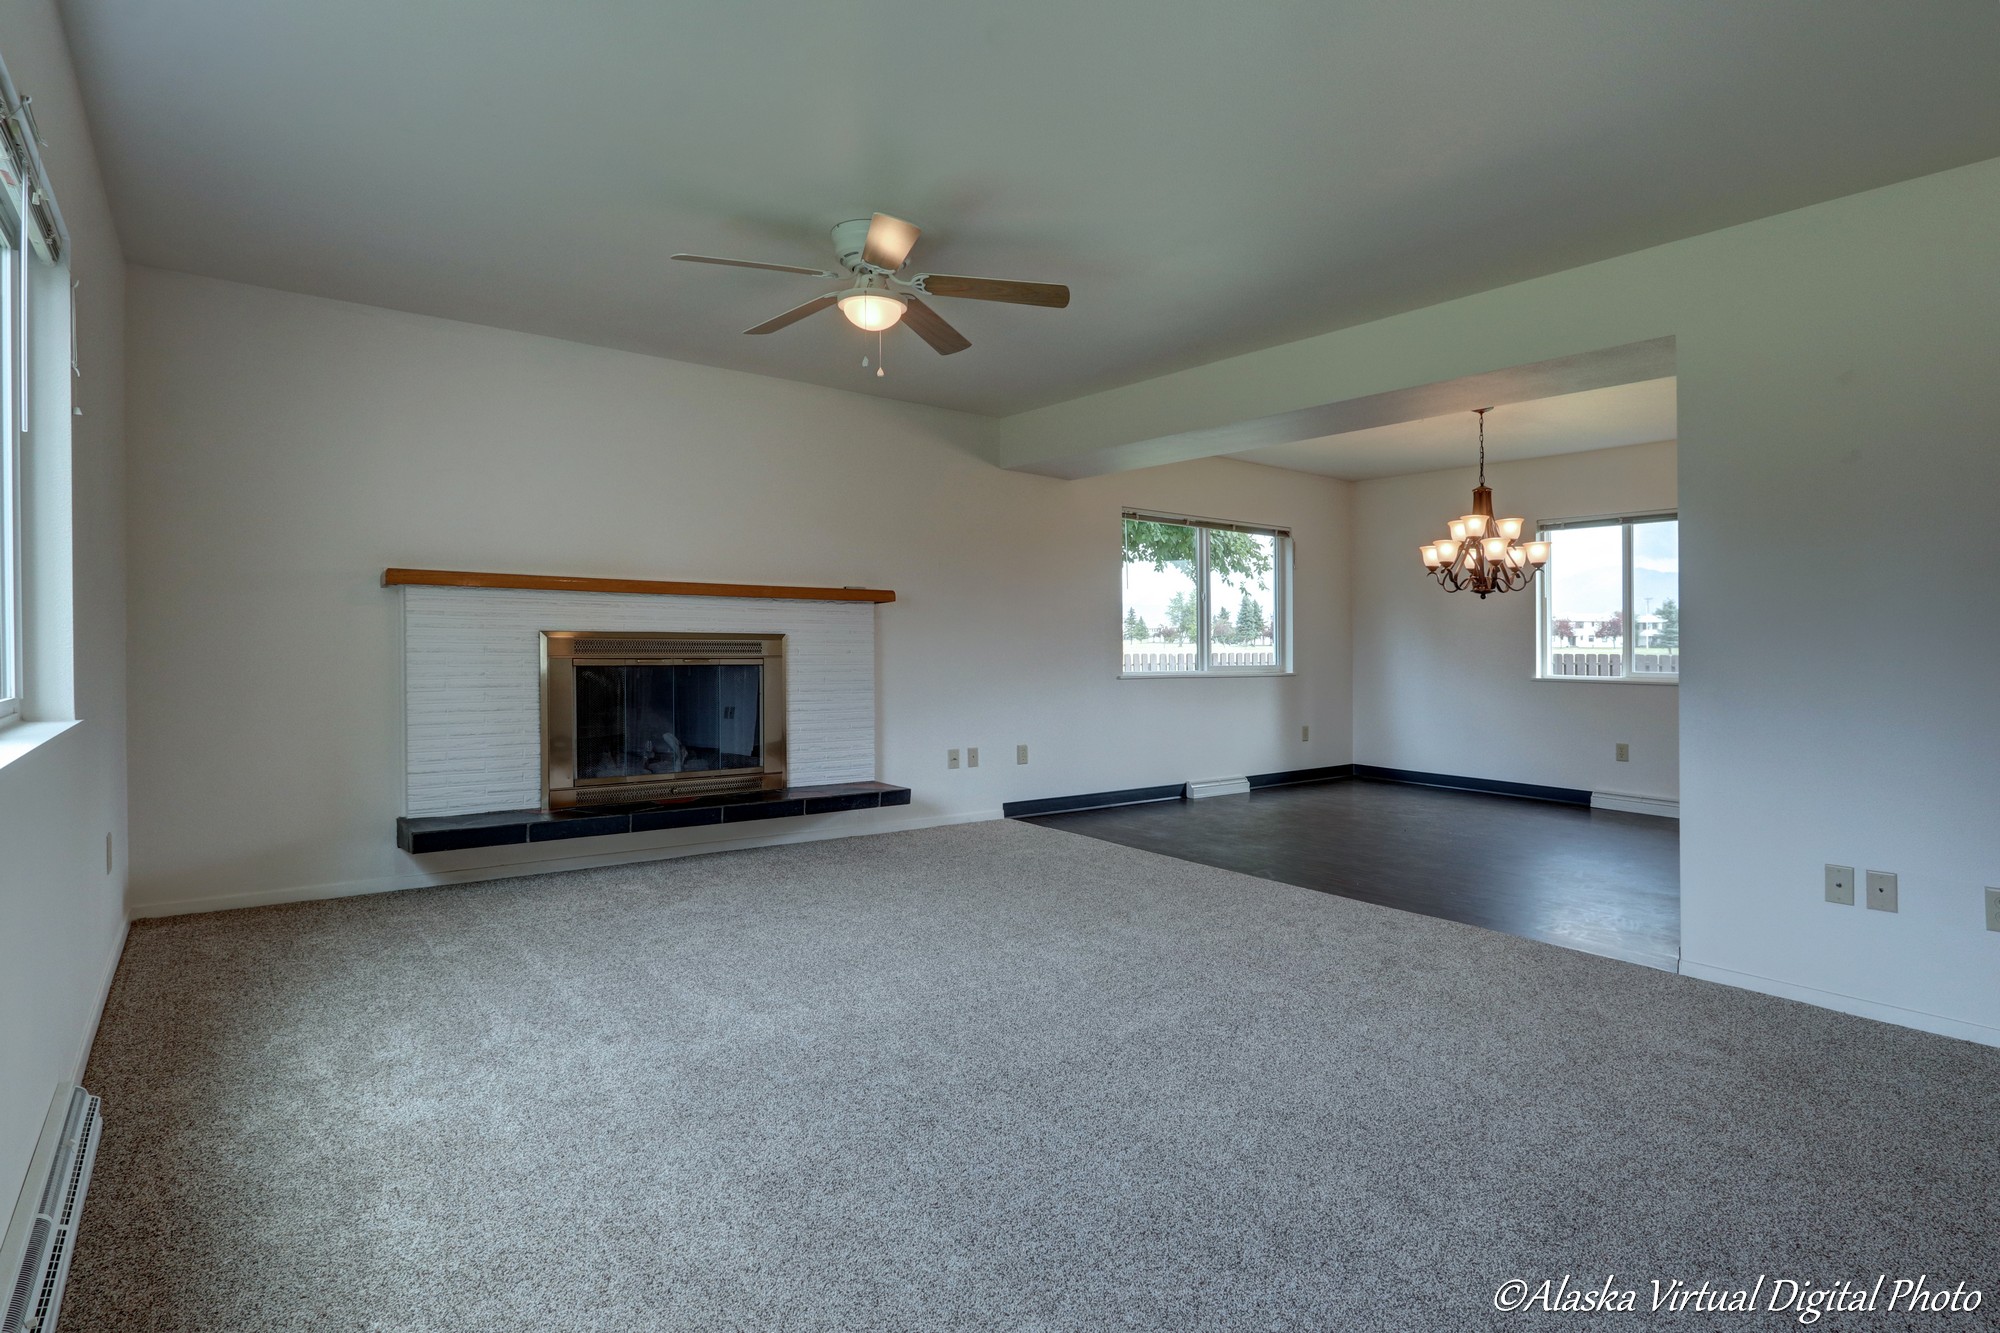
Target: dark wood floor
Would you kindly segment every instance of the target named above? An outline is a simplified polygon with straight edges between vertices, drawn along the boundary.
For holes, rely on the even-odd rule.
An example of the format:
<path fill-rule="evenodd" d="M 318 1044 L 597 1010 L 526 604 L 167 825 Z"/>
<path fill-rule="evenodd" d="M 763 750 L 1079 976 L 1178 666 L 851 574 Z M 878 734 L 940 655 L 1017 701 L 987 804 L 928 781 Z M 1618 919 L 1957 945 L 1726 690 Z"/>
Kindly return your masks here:
<path fill-rule="evenodd" d="M 1675 971 L 1679 954 L 1678 827 L 1677 821 L 1498 796 L 1352 779 L 1262 790 L 1243 796 L 1167 802 L 1037 817 L 1028 822 L 1360 900 L 1444 918 Z"/>

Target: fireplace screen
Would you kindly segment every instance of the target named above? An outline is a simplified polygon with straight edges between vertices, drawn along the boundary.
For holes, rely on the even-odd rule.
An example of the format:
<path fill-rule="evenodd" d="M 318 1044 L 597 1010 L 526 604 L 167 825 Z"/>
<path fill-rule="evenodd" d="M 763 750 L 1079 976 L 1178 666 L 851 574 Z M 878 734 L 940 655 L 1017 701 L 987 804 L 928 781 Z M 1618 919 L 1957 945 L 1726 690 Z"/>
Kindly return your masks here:
<path fill-rule="evenodd" d="M 667 798 L 783 786 L 783 636 L 544 632 L 543 691 L 545 791 L 550 808 Z"/>
<path fill-rule="evenodd" d="M 583 780 L 761 768 L 760 710 L 762 666 L 725 665 L 625 666 L 578 665 L 574 668 L 577 721 L 576 777 Z"/>

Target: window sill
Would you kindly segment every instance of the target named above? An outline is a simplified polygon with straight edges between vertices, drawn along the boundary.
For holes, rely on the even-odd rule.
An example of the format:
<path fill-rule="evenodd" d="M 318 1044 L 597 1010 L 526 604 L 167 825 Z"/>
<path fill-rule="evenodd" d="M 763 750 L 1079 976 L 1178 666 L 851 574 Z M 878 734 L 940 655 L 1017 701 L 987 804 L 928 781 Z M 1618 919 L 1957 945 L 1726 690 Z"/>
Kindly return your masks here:
<path fill-rule="evenodd" d="M 1290 669 L 1230 669 L 1204 672 L 1161 672 L 1117 673 L 1118 680 L 1193 679 L 1269 678 L 1290 676 L 1296 673 Z"/>
<path fill-rule="evenodd" d="M 7 767 L 30 754 L 66 731 L 78 725 L 78 720 L 47 722 L 23 722 L 11 720 L 0 724 L 0 770 Z"/>

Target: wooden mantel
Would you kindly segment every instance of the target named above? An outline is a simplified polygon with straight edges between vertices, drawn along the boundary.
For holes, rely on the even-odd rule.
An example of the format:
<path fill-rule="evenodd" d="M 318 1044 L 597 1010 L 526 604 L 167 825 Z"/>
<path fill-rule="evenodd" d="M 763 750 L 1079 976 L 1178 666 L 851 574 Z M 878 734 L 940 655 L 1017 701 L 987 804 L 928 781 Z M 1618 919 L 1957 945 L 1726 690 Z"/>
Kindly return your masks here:
<path fill-rule="evenodd" d="M 741 598 L 886 603 L 895 601 L 896 593 L 883 589 L 729 584 L 390 568 L 383 571 L 382 586 L 427 586 Z"/>

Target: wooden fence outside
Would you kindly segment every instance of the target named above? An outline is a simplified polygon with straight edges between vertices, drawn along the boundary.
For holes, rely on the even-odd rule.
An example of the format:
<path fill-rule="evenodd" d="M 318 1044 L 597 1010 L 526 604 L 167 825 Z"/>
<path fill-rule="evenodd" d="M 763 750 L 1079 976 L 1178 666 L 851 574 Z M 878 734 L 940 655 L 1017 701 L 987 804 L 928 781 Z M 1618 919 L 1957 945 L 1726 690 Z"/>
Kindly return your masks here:
<path fill-rule="evenodd" d="M 1190 672 L 1196 670 L 1196 653 L 1192 647 L 1165 647 L 1154 649 L 1136 649 L 1129 643 L 1123 655 L 1123 671 L 1128 674 Z M 1276 667 L 1277 660 L 1274 646 L 1241 648 L 1215 647 L 1210 653 L 1211 667 Z"/>
<path fill-rule="evenodd" d="M 1549 675 L 1562 678 L 1581 677 L 1613 678 L 1622 676 L 1622 653 L 1617 650 L 1556 650 L 1549 653 Z M 1677 675 L 1679 670 L 1679 655 L 1677 650 L 1640 650 L 1634 652 L 1634 677 Z"/>

